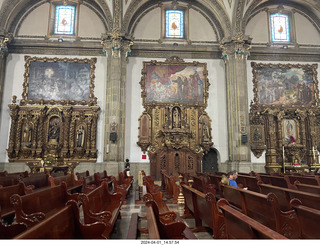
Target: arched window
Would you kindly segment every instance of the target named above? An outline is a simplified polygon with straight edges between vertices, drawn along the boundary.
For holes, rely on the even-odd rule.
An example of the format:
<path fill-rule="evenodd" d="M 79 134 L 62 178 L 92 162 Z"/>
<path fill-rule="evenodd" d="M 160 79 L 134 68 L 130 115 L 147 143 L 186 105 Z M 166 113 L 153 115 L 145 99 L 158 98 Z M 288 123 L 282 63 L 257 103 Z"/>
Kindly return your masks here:
<path fill-rule="evenodd" d="M 183 39 L 184 37 L 184 11 L 180 10 L 165 10 L 165 38 L 174 38 Z"/>
<path fill-rule="evenodd" d="M 74 38 L 77 36 L 77 27 L 79 11 L 79 2 L 76 0 L 50 0 L 50 15 L 49 20 L 48 36 L 53 38 L 58 37 Z"/>
<path fill-rule="evenodd" d="M 58 5 L 57 7 L 56 5 L 55 16 L 54 34 L 59 35 L 74 35 L 75 31 L 75 16 L 76 8 L 75 6 L 65 5 Z"/>
<path fill-rule="evenodd" d="M 283 6 L 279 6 L 277 9 L 269 10 L 269 15 L 270 37 L 270 42 L 273 44 L 287 44 L 294 43 L 294 39 L 293 24 L 292 12 L 290 11 L 284 10 Z"/>

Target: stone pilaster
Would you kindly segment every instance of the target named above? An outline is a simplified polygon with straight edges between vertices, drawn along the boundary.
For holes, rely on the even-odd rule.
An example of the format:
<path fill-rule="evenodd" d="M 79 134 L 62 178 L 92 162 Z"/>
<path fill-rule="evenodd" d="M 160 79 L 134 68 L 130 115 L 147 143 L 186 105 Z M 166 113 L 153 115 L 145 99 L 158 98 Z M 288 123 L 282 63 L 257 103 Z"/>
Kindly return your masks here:
<path fill-rule="evenodd" d="M 104 157 L 104 161 L 124 161 L 125 131 L 126 85 L 126 74 L 127 58 L 131 52 L 131 47 L 133 44 L 133 38 L 121 32 L 121 1 L 117 0 L 114 0 L 114 27 L 112 31 L 102 35 L 102 39 L 101 43 L 103 47 L 103 51 L 107 57 L 107 69 L 106 94 L 105 124 Z M 110 137 L 111 132 L 112 136 Z"/>
<path fill-rule="evenodd" d="M 227 104 L 228 128 L 228 143 L 229 161 L 235 162 L 233 161 L 239 162 L 243 161 L 247 162 L 251 160 L 250 156 L 250 147 L 249 142 L 244 142 L 246 136 L 249 140 L 249 116 L 248 97 L 247 86 L 246 63 L 247 58 L 250 54 L 249 51 L 251 47 L 251 38 L 245 36 L 241 33 L 237 34 L 237 35 L 223 39 L 220 44 L 220 48 L 222 49 L 222 58 L 225 62 L 226 72 Z"/>
<path fill-rule="evenodd" d="M 0 34 L 0 116 L 1 114 L 2 102 L 4 85 L 6 66 L 6 59 L 8 52 L 8 44 L 12 41 L 13 35 L 10 33 L 6 34 Z M 1 117 L 0 120 L 1 122 Z"/>

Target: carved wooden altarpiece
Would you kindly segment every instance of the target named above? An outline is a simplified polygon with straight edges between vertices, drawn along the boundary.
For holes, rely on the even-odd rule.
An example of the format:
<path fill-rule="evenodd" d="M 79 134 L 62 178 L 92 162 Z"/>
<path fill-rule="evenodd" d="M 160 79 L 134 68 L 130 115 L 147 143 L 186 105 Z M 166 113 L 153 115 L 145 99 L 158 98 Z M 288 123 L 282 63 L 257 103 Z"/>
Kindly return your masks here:
<path fill-rule="evenodd" d="M 250 111 L 250 137 L 251 149 L 254 155 L 259 158 L 265 150 L 266 164 L 265 168 L 267 172 L 277 172 L 289 170 L 295 170 L 313 168 L 319 167 L 318 154 L 320 147 L 320 138 L 318 137 L 320 132 L 320 118 L 319 97 L 317 74 L 317 64 L 310 65 L 292 64 L 265 64 L 252 62 L 251 64 L 253 69 L 254 101 L 251 102 Z"/>
<path fill-rule="evenodd" d="M 98 113 L 100 109 L 97 105 L 97 100 L 94 96 L 94 83 L 95 59 L 75 59 L 41 58 L 25 56 L 25 75 L 22 98 L 19 106 L 16 102 L 16 96 L 13 96 L 13 102 L 9 106 L 10 110 L 11 122 L 9 145 L 7 151 L 10 162 L 25 162 L 30 168 L 33 173 L 43 169 L 51 171 L 64 170 L 71 172 L 81 161 L 90 162 L 96 162 L 97 157 L 96 140 Z"/>
<path fill-rule="evenodd" d="M 208 151 L 212 145 L 211 126 L 211 120 L 205 111 L 207 106 L 209 82 L 207 78 L 207 74 L 206 63 L 200 63 L 196 62 L 188 63 L 177 57 L 172 57 L 163 62 L 152 61 L 148 62 L 144 62 L 143 66 L 141 82 L 143 105 L 145 110 L 139 119 L 139 138 L 137 143 L 141 148 L 143 152 L 148 152 L 150 163 L 150 172 L 152 177 L 156 179 L 160 179 L 160 170 L 165 170 L 171 175 L 177 177 L 179 172 L 194 174 L 201 171 L 201 162 L 203 153 Z"/>

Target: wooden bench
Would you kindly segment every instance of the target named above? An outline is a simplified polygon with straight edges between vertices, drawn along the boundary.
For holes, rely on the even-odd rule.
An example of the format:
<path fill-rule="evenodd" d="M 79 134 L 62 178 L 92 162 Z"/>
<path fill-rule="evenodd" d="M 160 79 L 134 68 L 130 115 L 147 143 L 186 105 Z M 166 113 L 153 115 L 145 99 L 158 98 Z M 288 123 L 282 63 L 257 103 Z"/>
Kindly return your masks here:
<path fill-rule="evenodd" d="M 221 195 L 221 191 L 220 184 L 222 177 L 221 175 L 214 175 L 209 173 L 208 176 L 209 182 L 213 187 L 215 190 L 215 196 L 219 199 Z"/>
<path fill-rule="evenodd" d="M 63 182 L 58 186 L 49 188 L 36 192 L 21 196 L 17 194 L 12 195 L 10 199 L 14 207 L 16 216 L 16 223 L 25 223 L 28 227 L 28 228 L 43 220 L 48 217 L 49 217 L 64 207 L 68 200 L 76 200 L 76 196 L 67 192 L 66 184 Z"/>
<path fill-rule="evenodd" d="M 238 198 L 240 196 L 239 202 L 241 205 L 238 211 L 240 211 L 244 214 L 266 226 L 275 231 L 285 236 L 290 239 L 294 239 L 299 238 L 299 224 L 296 216 L 294 210 L 281 211 L 277 196 L 273 193 L 263 194 L 239 188 L 236 188 L 231 186 L 223 185 L 223 190 L 224 198 L 228 200 L 229 203 L 232 204 L 228 199 L 231 197 L 230 193 L 237 194 Z M 229 193 L 229 195 L 225 195 L 225 193 Z"/>
<path fill-rule="evenodd" d="M 154 201 L 148 201 L 145 206 L 147 222 L 147 227 L 149 235 L 149 239 L 197 239 L 196 237 L 185 224 L 184 222 L 180 221 L 171 221 L 165 224 L 162 220 L 161 222 L 159 215 L 159 211 L 157 205 Z"/>
<path fill-rule="evenodd" d="M 286 237 L 260 223 L 246 215 L 231 207 L 226 199 L 223 198 L 218 201 L 218 207 L 222 210 L 224 218 L 225 226 L 225 234 L 227 239 L 287 239 Z"/>
<path fill-rule="evenodd" d="M 86 194 L 81 193 L 79 196 L 79 202 L 82 204 L 84 221 L 85 224 L 89 224 L 94 223 L 98 221 L 102 221 L 106 224 L 106 228 L 103 234 L 107 238 L 109 238 L 111 232 L 112 232 L 114 225 L 120 214 L 120 209 L 122 205 L 121 194 L 119 193 L 110 194 L 108 190 L 108 186 L 107 182 L 103 181 L 100 186 L 91 191 L 90 193 Z"/>
<path fill-rule="evenodd" d="M 14 185 L 18 184 L 21 178 L 20 174 L 15 174 L 17 175 L 11 175 L 1 176 L 0 179 L 0 186 L 4 187 L 12 185 Z"/>
<path fill-rule="evenodd" d="M 163 172 L 164 179 L 165 183 L 165 191 L 169 199 L 172 199 L 173 204 L 178 202 L 179 191 L 179 187 L 176 183 L 176 181 L 174 177 L 173 176 L 169 176 L 166 172 Z"/>
<path fill-rule="evenodd" d="M 82 177 L 81 182 L 82 180 L 82 193 L 88 193 L 95 189 L 96 187 L 97 189 L 97 187 L 94 175 L 90 175 L 88 176 Z"/>
<path fill-rule="evenodd" d="M 216 199 L 213 193 L 209 192 L 205 194 L 189 186 L 182 182 L 181 185 L 185 200 L 185 212 L 182 218 L 190 218 L 190 213 L 195 220 L 195 228 L 191 229 L 192 231 L 197 232 L 207 230 L 203 226 L 204 224 L 208 227 L 213 230 L 213 238 L 217 239 L 221 239 L 225 238 L 224 221 L 222 214 L 219 211 L 216 203 Z"/>
<path fill-rule="evenodd" d="M 55 177 L 51 176 L 50 175 L 49 180 L 51 187 L 53 187 L 59 185 L 61 184 L 59 183 L 65 182 L 67 186 L 67 190 L 72 193 L 80 193 L 82 190 L 82 181 L 80 180 L 76 180 L 74 175 L 72 172 L 71 174 L 63 175 Z"/>
<path fill-rule="evenodd" d="M 297 199 L 292 199 L 290 203 L 292 207 L 295 211 L 297 215 L 300 224 L 301 232 L 300 238 L 303 239 L 319 239 L 320 237 L 320 222 L 319 224 L 320 216 L 320 210 L 315 209 L 302 205 L 301 201 Z"/>
<path fill-rule="evenodd" d="M 287 175 L 283 177 L 293 185 L 295 181 L 299 181 L 300 183 L 305 184 L 311 185 L 320 186 L 320 176 L 316 175 L 310 176 L 305 176 L 291 175 Z"/>
<path fill-rule="evenodd" d="M 83 224 L 80 220 L 79 213 L 79 209 L 75 201 L 69 201 L 66 206 L 65 206 L 51 216 L 18 235 L 13 239 L 104 239 L 103 233 L 107 226 L 102 222 L 96 222 L 92 224 Z"/>
<path fill-rule="evenodd" d="M 10 198 L 13 194 L 17 194 L 21 196 L 25 195 L 29 193 L 33 193 L 31 188 L 26 188 L 25 184 L 21 181 L 18 184 L 14 185 L 12 185 L 0 188 L 0 215 L 3 220 L 4 223 L 12 223 L 15 215 L 15 211 L 14 207 L 11 203 Z"/>
<path fill-rule="evenodd" d="M 265 184 L 259 183 L 261 193 L 274 193 L 277 197 L 282 208 L 286 207 L 290 207 L 290 201 L 295 198 L 299 199 L 305 207 L 306 206 L 320 210 L 320 194 L 309 193 L 304 191 L 296 190 Z"/>
<path fill-rule="evenodd" d="M 192 187 L 200 191 L 201 192 L 205 193 L 210 192 L 215 193 L 215 191 L 214 186 L 209 183 L 207 183 L 206 179 L 203 175 L 199 176 L 196 176 L 192 175 L 189 177 L 191 177 L 193 181 L 192 183 Z"/>
<path fill-rule="evenodd" d="M 90 176 L 88 169 L 87 171 L 83 172 L 78 173 L 80 172 L 76 172 L 77 180 L 81 180 L 85 177 Z"/>
<path fill-rule="evenodd" d="M 295 189 L 295 186 L 288 181 L 288 179 L 283 177 L 283 176 L 264 175 L 261 175 L 257 174 L 257 179 L 265 184 L 269 184 L 272 185 L 286 188 Z"/>
<path fill-rule="evenodd" d="M 259 188 L 258 183 L 257 185 L 258 179 L 254 176 L 246 175 L 238 174 L 238 179 L 237 177 L 236 181 L 239 187 L 240 186 L 245 187 L 252 191 L 259 192 Z"/>
<path fill-rule="evenodd" d="M 21 233 L 27 229 L 27 226 L 24 224 L 12 224 L 8 225 L 3 223 L 0 221 L 0 239 L 11 239 Z"/>
<path fill-rule="evenodd" d="M 297 190 L 307 192 L 309 193 L 320 194 L 320 186 L 314 185 L 303 184 L 298 181 L 295 181 L 294 184 L 296 186 Z"/>
<path fill-rule="evenodd" d="M 31 175 L 23 178 L 20 180 L 24 182 L 26 186 L 31 188 L 35 191 L 39 191 L 46 188 L 50 188 L 51 186 L 51 184 L 49 180 L 49 174 L 47 173 L 35 173 Z"/>

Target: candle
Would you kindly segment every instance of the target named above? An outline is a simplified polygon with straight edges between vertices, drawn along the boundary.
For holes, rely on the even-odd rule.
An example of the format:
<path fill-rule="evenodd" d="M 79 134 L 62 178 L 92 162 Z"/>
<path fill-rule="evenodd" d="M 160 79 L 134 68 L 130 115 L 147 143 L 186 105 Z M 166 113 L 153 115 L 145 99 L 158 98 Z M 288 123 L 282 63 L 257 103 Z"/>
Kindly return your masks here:
<path fill-rule="evenodd" d="M 284 145 L 283 148 L 283 171 L 285 174 L 285 156 Z"/>
<path fill-rule="evenodd" d="M 313 157 L 315 160 L 315 150 L 313 145 Z"/>

